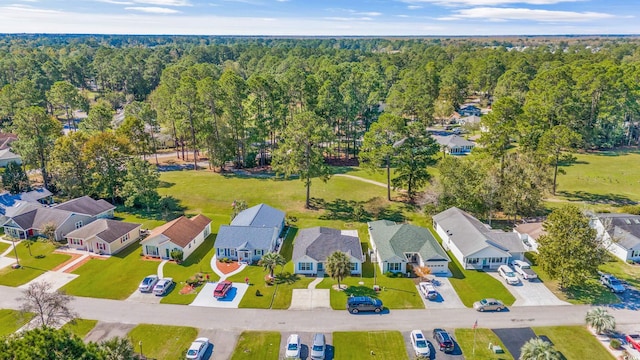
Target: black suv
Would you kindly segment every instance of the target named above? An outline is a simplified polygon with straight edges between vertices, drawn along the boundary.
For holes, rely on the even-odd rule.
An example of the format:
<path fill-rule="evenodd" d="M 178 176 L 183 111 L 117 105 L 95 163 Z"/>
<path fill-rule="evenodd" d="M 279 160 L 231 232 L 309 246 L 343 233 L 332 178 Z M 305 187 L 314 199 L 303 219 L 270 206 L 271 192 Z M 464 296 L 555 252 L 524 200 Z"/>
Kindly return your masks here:
<path fill-rule="evenodd" d="M 383 304 L 380 300 L 369 297 L 359 296 L 361 297 L 352 297 L 348 298 L 347 305 L 347 309 L 350 313 L 355 314 L 361 311 L 373 311 L 377 313 L 381 312 L 383 308 Z"/>
<path fill-rule="evenodd" d="M 435 340 L 436 344 L 440 351 L 449 352 L 453 352 L 455 347 L 453 340 L 447 331 L 443 329 L 434 329 L 433 333 L 433 337 Z"/>

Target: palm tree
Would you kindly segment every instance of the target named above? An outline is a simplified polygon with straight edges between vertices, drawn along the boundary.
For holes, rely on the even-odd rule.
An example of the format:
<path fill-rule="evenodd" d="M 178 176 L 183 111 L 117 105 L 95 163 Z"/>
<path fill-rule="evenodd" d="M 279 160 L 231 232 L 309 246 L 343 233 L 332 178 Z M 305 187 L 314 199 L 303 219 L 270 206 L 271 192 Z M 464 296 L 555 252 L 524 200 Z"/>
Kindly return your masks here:
<path fill-rule="evenodd" d="M 264 255 L 258 263 L 258 265 L 263 266 L 264 270 L 269 272 L 271 278 L 275 277 L 274 276 L 274 271 L 277 265 L 284 266 L 286 263 L 286 259 L 278 253 L 272 252 Z"/>
<path fill-rule="evenodd" d="M 332 278 L 337 280 L 338 284 L 338 289 L 342 288 L 341 287 L 340 281 L 351 273 L 351 263 L 349 258 L 346 253 L 339 251 L 335 251 L 326 259 L 325 270 Z"/>
<path fill-rule="evenodd" d="M 521 349 L 521 354 L 519 360 L 559 360 L 564 359 L 562 355 L 559 351 L 554 348 L 552 344 L 539 338 L 532 338 L 523 345 Z"/>
<path fill-rule="evenodd" d="M 607 312 L 607 310 L 601 307 L 597 307 L 588 311 L 585 318 L 587 324 L 598 334 L 600 334 L 614 330 L 616 326 L 615 317 Z"/>

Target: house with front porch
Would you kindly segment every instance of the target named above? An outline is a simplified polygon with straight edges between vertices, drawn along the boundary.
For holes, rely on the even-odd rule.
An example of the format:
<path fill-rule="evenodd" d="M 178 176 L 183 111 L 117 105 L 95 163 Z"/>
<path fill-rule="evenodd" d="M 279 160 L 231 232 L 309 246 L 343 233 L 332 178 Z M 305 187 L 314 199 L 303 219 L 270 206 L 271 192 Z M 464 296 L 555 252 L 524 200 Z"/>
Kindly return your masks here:
<path fill-rule="evenodd" d="M 471 152 L 475 147 L 475 143 L 457 135 L 448 135 L 444 136 L 438 135 L 433 135 L 434 138 L 438 143 L 443 151 L 447 154 L 456 155 L 465 155 Z"/>
<path fill-rule="evenodd" d="M 181 250 L 183 253 L 183 260 L 185 260 L 198 248 L 211 233 L 211 220 L 203 215 L 199 214 L 192 218 L 182 216 L 156 228 L 151 231 L 148 237 L 141 241 L 143 253 L 146 256 L 156 257 L 164 259 L 170 259 L 172 250 Z"/>
<path fill-rule="evenodd" d="M 358 275 L 362 273 L 362 264 L 365 260 L 357 230 L 341 230 L 323 227 L 315 227 L 313 228 L 303 229 L 299 231 L 294 243 L 292 260 L 294 265 L 294 274 L 324 276 L 324 265 L 328 257 L 336 251 L 340 251 L 346 254 L 350 259 L 352 275 Z"/>
<path fill-rule="evenodd" d="M 625 262 L 631 260 L 635 262 L 640 262 L 640 215 L 625 214 L 617 213 L 599 213 L 594 216 L 591 221 L 591 227 L 596 230 L 599 237 L 609 252 Z"/>
<path fill-rule="evenodd" d="M 451 251 L 461 265 L 466 269 L 495 269 L 504 264 L 509 264 L 514 260 L 524 260 L 525 248 L 519 235 L 513 232 L 507 232 L 492 229 L 471 215 L 456 207 L 452 207 L 432 217 L 434 228 L 442 240 L 442 244 L 445 249 Z"/>
<path fill-rule="evenodd" d="M 138 240 L 141 234 L 141 224 L 131 223 L 108 219 L 99 219 L 89 224 L 71 232 L 66 235 L 68 246 L 71 248 L 107 255 L 111 255 L 117 253 Z"/>
<path fill-rule="evenodd" d="M 3 223 L 5 234 L 21 239 L 25 239 L 34 236 L 43 235 L 42 231 L 46 226 L 51 225 L 55 227 L 54 237 L 56 241 L 60 241 L 64 239 L 67 234 L 72 231 L 80 228 L 96 220 L 91 216 L 49 207 L 43 207 L 39 205 L 24 204 L 23 211 L 16 214 Z"/>
<path fill-rule="evenodd" d="M 376 262 L 384 274 L 388 272 L 403 273 L 407 272 L 407 264 L 429 267 L 434 274 L 447 274 L 450 259 L 446 253 L 428 229 L 409 224 L 400 224 L 387 220 L 381 220 L 368 223 L 369 240 L 371 245 L 372 261 Z"/>
<path fill-rule="evenodd" d="M 91 216 L 97 219 L 106 218 L 113 218 L 114 214 L 115 206 L 102 199 L 95 200 L 88 196 L 81 196 L 83 197 L 76 198 L 54 206 L 54 208 L 80 214 Z"/>

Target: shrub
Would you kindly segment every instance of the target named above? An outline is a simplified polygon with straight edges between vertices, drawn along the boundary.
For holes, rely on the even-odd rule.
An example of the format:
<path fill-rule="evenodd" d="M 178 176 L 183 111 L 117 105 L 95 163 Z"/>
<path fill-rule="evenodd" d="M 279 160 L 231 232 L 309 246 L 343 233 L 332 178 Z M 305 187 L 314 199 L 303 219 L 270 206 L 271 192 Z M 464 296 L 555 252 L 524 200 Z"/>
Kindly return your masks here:
<path fill-rule="evenodd" d="M 255 293 L 255 296 L 259 297 L 262 296 L 261 292 L 257 289 Z"/>
<path fill-rule="evenodd" d="M 173 249 L 170 254 L 171 258 L 177 262 L 182 262 L 184 254 L 182 250 L 177 249 Z"/>
<path fill-rule="evenodd" d="M 635 263 L 635 261 L 631 259 L 627 260 L 627 263 L 631 265 L 634 265 Z"/>
<path fill-rule="evenodd" d="M 613 349 L 619 349 L 621 345 L 621 341 L 615 338 L 610 341 L 609 346 Z"/>

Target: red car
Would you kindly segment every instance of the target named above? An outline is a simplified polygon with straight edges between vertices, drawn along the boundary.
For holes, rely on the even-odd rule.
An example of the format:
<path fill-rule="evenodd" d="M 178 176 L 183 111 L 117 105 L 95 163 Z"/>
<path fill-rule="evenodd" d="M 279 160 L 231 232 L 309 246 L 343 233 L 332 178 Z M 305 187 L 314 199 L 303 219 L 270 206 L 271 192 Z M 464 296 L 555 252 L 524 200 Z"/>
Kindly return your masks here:
<path fill-rule="evenodd" d="M 638 334 L 630 334 L 626 336 L 626 341 L 633 346 L 636 350 L 640 351 L 640 335 Z"/>
<path fill-rule="evenodd" d="M 224 280 L 225 281 L 220 281 L 217 285 L 214 291 L 214 297 L 217 298 L 224 298 L 228 292 L 232 287 L 232 282 Z"/>

